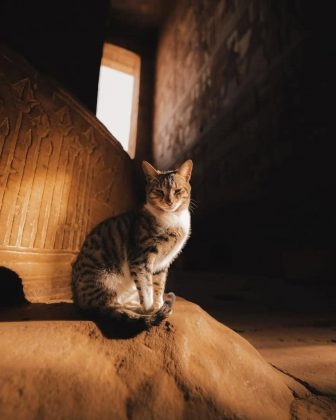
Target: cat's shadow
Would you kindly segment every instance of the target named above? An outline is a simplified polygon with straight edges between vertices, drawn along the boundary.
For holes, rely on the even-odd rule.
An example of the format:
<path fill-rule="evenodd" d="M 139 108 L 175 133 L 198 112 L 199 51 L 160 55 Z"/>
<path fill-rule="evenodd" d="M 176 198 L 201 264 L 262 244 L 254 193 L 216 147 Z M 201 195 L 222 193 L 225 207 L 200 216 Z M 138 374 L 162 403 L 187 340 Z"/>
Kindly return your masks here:
<path fill-rule="evenodd" d="M 142 332 L 148 330 L 148 327 L 143 322 L 139 321 L 135 321 L 117 320 L 105 318 L 95 315 L 94 314 L 91 318 L 95 323 L 105 338 L 114 339 L 124 339 L 133 338 Z"/>
<path fill-rule="evenodd" d="M 80 311 L 73 303 L 31 303 L 27 302 L 16 305 L 10 305 L 0 306 L 0 322 L 19 322 L 42 321 L 61 321 L 78 322 L 82 321 L 95 323 L 98 328 L 104 337 L 110 339 L 125 339 L 134 337 L 147 329 L 146 324 L 139 322 L 134 322 L 105 318 L 94 313 Z"/>
<path fill-rule="evenodd" d="M 23 286 L 21 278 L 13 271 L 6 267 L 0 266 L 0 322 L 18 322 L 41 321 L 67 321 L 72 322 L 89 321 L 94 322 L 101 332 L 104 337 L 111 339 L 123 339 L 132 338 L 147 329 L 146 325 L 140 321 L 138 322 L 119 319 L 104 318 L 92 312 L 87 312 L 81 311 L 72 303 L 63 302 L 59 303 L 31 303 L 25 298 Z"/>

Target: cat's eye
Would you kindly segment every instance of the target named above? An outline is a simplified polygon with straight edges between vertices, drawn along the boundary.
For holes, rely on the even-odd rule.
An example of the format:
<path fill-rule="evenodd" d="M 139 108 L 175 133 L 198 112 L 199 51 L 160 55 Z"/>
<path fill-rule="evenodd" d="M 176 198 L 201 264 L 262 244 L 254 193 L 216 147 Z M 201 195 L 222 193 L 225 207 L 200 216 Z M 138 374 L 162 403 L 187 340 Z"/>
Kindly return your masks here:
<path fill-rule="evenodd" d="M 161 190 L 154 190 L 154 193 L 160 197 L 163 197 L 164 195 L 163 191 Z"/>
<path fill-rule="evenodd" d="M 174 193 L 176 194 L 174 195 L 180 195 L 182 191 L 181 189 L 176 189 Z"/>

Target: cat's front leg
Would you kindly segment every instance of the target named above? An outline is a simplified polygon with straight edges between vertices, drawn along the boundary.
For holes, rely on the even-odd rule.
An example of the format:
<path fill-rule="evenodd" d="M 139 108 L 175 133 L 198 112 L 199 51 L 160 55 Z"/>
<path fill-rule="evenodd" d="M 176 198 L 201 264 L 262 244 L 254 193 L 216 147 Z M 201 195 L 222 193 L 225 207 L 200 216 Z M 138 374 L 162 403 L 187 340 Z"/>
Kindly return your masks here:
<path fill-rule="evenodd" d="M 139 294 L 140 305 L 141 305 L 144 312 L 149 312 L 153 310 L 154 297 L 153 290 L 153 281 L 152 276 L 153 262 L 153 258 L 148 258 L 140 264 L 135 264 L 131 266 L 131 274 L 134 281 Z"/>
<path fill-rule="evenodd" d="M 145 313 L 151 312 L 153 309 L 153 305 L 154 299 L 153 295 L 152 274 L 150 273 L 146 273 L 145 279 L 144 279 L 142 288 L 141 286 L 140 289 L 140 302 L 142 306 Z"/>
<path fill-rule="evenodd" d="M 168 270 L 168 268 L 166 268 L 158 272 L 153 274 L 153 291 L 154 295 L 153 310 L 157 310 L 161 308 L 163 304 L 163 298 Z"/>

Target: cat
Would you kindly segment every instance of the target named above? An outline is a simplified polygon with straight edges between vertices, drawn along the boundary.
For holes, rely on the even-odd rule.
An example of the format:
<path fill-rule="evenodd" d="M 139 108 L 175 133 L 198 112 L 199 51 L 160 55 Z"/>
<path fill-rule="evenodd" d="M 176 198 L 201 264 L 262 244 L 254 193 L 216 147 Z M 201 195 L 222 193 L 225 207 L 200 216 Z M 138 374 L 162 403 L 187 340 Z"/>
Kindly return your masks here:
<path fill-rule="evenodd" d="M 87 236 L 73 265 L 72 274 L 72 288 L 74 301 L 81 309 L 93 309 L 104 315 L 144 321 L 146 325 L 157 325 L 171 313 L 175 297 L 174 293 L 169 293 L 164 300 L 164 291 L 169 266 L 181 251 L 190 235 L 190 218 L 191 188 L 190 181 L 193 164 L 191 160 L 187 160 L 176 170 L 160 171 L 144 160 L 142 166 L 146 179 L 146 200 L 142 208 L 107 219 L 96 226 Z"/>

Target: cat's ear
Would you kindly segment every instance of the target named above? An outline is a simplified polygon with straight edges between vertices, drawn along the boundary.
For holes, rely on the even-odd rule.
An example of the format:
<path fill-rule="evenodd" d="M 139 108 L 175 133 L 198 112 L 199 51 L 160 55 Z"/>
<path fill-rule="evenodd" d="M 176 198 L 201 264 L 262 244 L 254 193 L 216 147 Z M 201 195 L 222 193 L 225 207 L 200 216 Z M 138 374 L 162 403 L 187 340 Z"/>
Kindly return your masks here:
<path fill-rule="evenodd" d="M 146 178 L 151 178 L 156 176 L 159 174 L 157 170 L 149 163 L 147 161 L 143 161 L 142 163 L 142 167 Z"/>
<path fill-rule="evenodd" d="M 188 181 L 190 180 L 193 166 L 193 164 L 192 160 L 188 160 L 182 164 L 177 170 L 177 173 L 182 176 Z"/>

